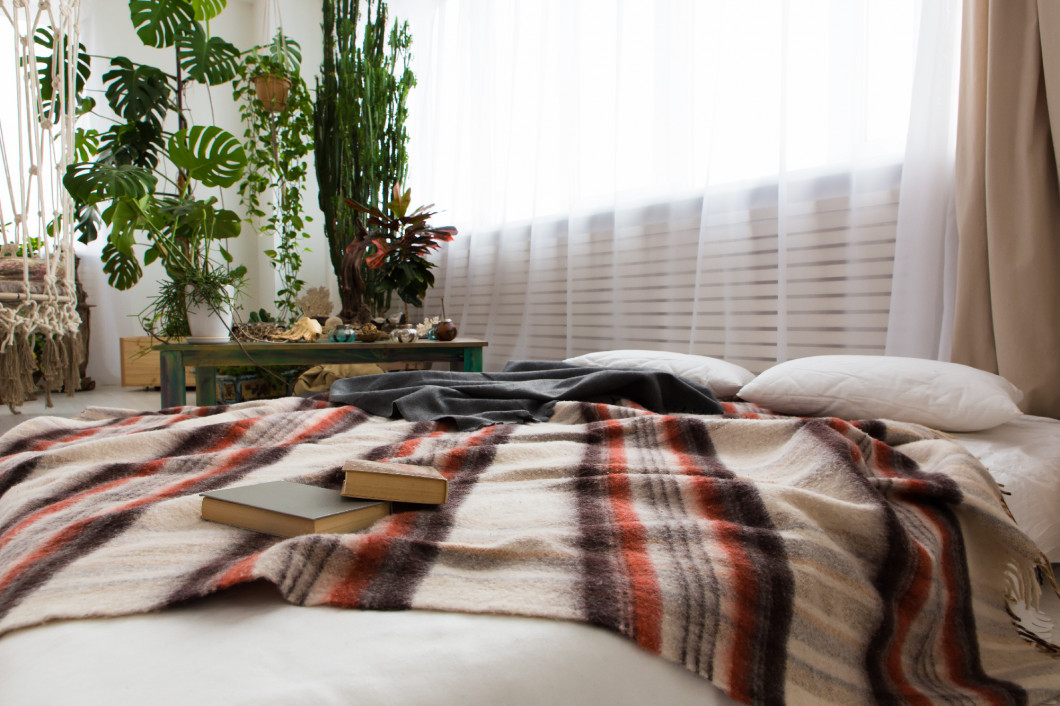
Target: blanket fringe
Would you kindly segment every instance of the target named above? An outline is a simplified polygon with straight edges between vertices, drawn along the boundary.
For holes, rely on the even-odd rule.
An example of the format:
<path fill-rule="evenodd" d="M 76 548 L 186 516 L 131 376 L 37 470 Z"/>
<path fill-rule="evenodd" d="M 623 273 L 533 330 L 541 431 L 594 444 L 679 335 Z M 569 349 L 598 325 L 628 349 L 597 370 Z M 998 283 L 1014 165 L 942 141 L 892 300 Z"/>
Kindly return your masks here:
<path fill-rule="evenodd" d="M 1010 560 L 1006 568 L 1006 587 L 1005 591 L 1006 609 L 1018 634 L 1026 641 L 1033 645 L 1040 651 L 1060 660 L 1060 647 L 1052 641 L 1054 624 L 1052 618 L 1040 610 L 1041 584 L 1047 582 L 1059 599 L 1060 590 L 1050 562 L 1044 554 L 1040 554 L 1032 563 Z M 1025 610 L 1017 612 L 1013 607 L 1021 604 Z M 1033 626 L 1028 624 L 1032 620 Z"/>

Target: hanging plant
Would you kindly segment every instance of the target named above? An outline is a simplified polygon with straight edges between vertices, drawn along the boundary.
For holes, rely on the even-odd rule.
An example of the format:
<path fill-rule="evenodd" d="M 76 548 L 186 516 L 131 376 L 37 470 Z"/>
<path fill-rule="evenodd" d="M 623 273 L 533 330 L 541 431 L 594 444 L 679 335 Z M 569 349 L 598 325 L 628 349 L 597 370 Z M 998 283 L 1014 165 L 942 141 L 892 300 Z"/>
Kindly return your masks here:
<path fill-rule="evenodd" d="M 278 32 L 270 44 L 247 53 L 237 69 L 237 76 L 233 83 L 233 96 L 239 103 L 241 116 L 245 126 L 244 143 L 248 164 L 239 188 L 241 201 L 250 222 L 257 225 L 260 234 L 273 234 L 275 246 L 265 251 L 279 274 L 282 284 L 274 301 L 281 321 L 292 321 L 298 317 L 297 297 L 305 282 L 298 276 L 302 263 L 302 253 L 308 251 L 301 243 L 310 237 L 304 225 L 312 220 L 305 215 L 302 200 L 308 172 L 308 158 L 313 149 L 313 102 L 308 89 L 300 74 L 301 53 L 298 43 Z M 286 95 L 280 96 L 266 88 L 264 97 L 257 86 L 278 83 L 286 87 Z"/>

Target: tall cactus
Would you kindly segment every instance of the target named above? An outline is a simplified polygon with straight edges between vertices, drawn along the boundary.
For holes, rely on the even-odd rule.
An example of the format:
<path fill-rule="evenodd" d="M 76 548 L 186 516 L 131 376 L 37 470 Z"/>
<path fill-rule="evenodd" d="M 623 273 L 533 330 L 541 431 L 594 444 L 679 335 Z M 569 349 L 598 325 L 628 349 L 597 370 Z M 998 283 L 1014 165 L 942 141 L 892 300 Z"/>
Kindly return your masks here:
<path fill-rule="evenodd" d="M 366 319 L 366 306 L 380 314 L 389 306 L 390 294 L 384 283 L 361 265 L 367 244 L 359 242 L 354 220 L 361 216 L 345 205 L 344 197 L 382 209 L 394 185 L 403 183 L 407 174 L 407 97 L 416 80 L 410 67 L 411 36 L 406 22 L 395 21 L 387 32 L 388 9 L 384 0 L 323 0 L 323 64 L 317 83 L 315 123 L 316 163 L 320 207 L 324 214 L 331 261 L 339 283 L 343 319 Z M 364 35 L 359 47 L 357 37 L 362 1 L 365 7 Z"/>

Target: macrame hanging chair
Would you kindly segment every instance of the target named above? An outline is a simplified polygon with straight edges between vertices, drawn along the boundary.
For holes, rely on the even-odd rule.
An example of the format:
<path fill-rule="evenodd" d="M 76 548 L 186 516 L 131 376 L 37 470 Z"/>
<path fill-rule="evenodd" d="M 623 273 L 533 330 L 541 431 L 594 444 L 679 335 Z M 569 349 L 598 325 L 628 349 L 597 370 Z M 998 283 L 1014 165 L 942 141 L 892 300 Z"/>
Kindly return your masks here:
<path fill-rule="evenodd" d="M 13 45 L 6 64 L 15 71 L 14 93 L 3 97 L 17 109 L 17 119 L 9 111 L 0 123 L 0 156 L 6 180 L 6 194 L 0 190 L 0 402 L 15 412 L 42 387 L 50 408 L 52 389 L 65 389 L 70 397 L 80 386 L 79 366 L 85 355 L 77 309 L 73 240 L 74 208 L 61 182 L 66 168 L 74 159 L 75 135 L 75 102 L 63 87 L 76 85 L 80 0 L 0 0 L 4 21 L 10 24 Z M 42 91 L 40 71 L 50 74 L 50 92 Z"/>

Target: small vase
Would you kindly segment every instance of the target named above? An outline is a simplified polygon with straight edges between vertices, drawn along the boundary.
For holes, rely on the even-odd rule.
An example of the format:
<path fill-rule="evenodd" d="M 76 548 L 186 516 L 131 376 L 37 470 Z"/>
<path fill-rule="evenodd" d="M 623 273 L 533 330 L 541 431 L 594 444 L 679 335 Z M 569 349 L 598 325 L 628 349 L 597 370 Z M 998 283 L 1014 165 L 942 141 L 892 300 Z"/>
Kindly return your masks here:
<path fill-rule="evenodd" d="M 187 317 L 190 334 L 187 339 L 187 343 L 226 343 L 230 341 L 230 335 L 232 319 L 232 310 L 227 304 L 217 313 L 206 302 L 197 302 L 193 303 L 189 302 L 187 309 Z M 234 297 L 235 289 L 229 285 L 226 289 L 229 301 Z M 192 287 L 188 286 L 184 291 L 190 294 Z"/>
<path fill-rule="evenodd" d="M 444 319 L 439 323 L 435 329 L 435 339 L 441 341 L 451 341 L 455 339 L 457 335 L 457 329 L 450 319 Z"/>
<path fill-rule="evenodd" d="M 356 341 L 356 330 L 352 327 L 344 324 L 334 327 L 329 334 L 329 339 L 333 342 L 344 343 Z"/>
<path fill-rule="evenodd" d="M 393 341 L 400 343 L 412 343 L 418 341 L 418 330 L 414 327 L 395 328 L 390 334 L 390 336 Z"/>

